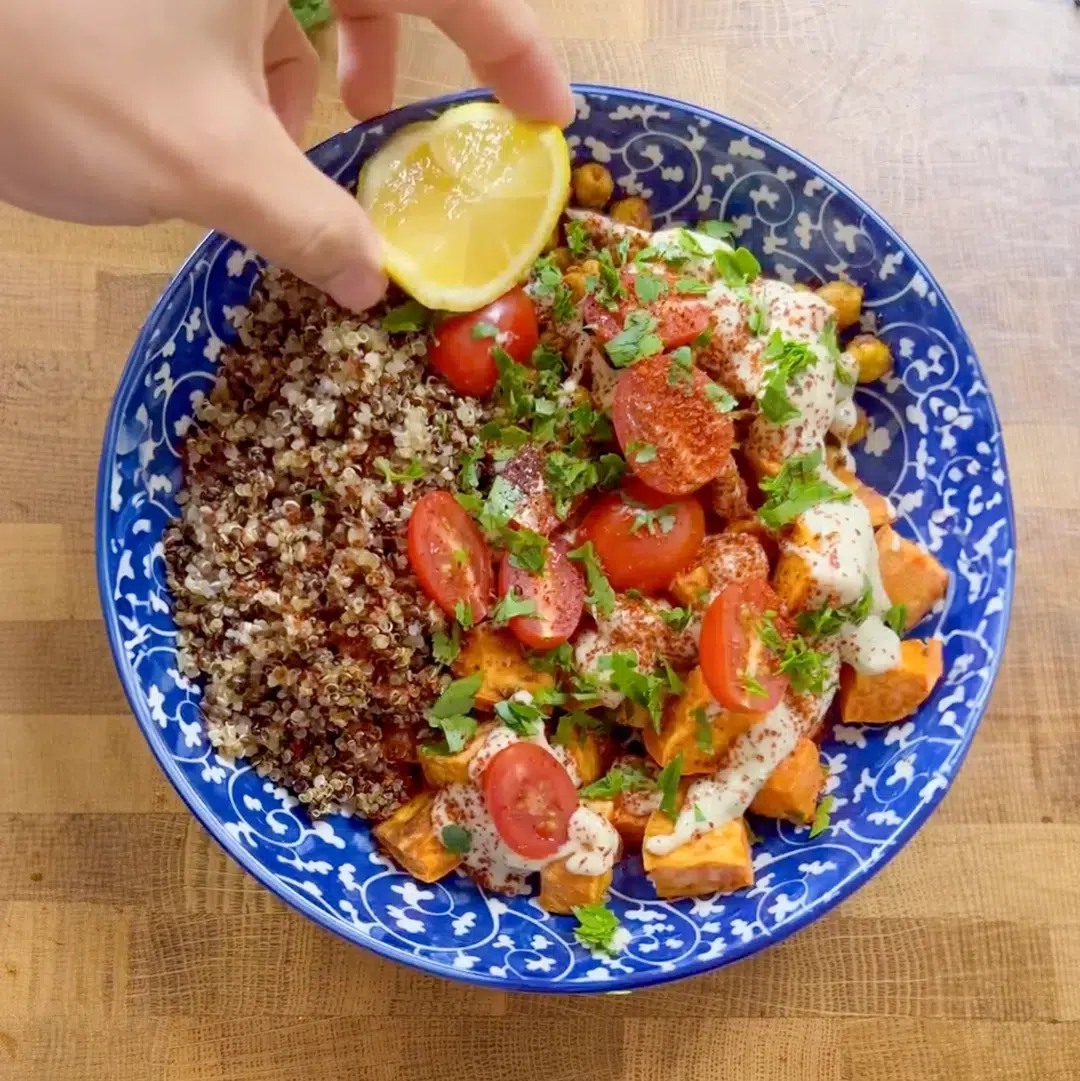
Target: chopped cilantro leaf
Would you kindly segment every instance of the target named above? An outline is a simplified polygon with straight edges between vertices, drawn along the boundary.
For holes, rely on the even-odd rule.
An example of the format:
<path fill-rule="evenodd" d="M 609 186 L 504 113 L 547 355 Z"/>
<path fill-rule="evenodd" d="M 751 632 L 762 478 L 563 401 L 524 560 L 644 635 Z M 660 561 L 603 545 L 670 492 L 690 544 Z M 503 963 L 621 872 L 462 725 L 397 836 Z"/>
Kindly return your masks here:
<path fill-rule="evenodd" d="M 743 672 L 741 677 L 742 685 L 748 695 L 755 697 L 764 698 L 768 696 L 768 693 L 762 684 L 752 675 L 747 672 Z"/>
<path fill-rule="evenodd" d="M 727 390 L 715 382 L 710 381 L 705 384 L 706 396 L 716 407 L 722 413 L 730 412 L 737 408 L 738 402 Z"/>
<path fill-rule="evenodd" d="M 699 706 L 693 711 L 692 715 L 695 721 L 695 740 L 698 747 L 702 752 L 710 754 L 714 751 L 713 727 L 704 706 Z"/>
<path fill-rule="evenodd" d="M 496 477 L 480 512 L 477 517 L 482 528 L 490 532 L 497 532 L 509 522 L 517 505 L 523 497 L 521 489 L 500 475 Z"/>
<path fill-rule="evenodd" d="M 639 302 L 645 305 L 652 303 L 667 292 L 667 284 L 662 278 L 647 272 L 643 271 L 635 275 L 634 282 L 635 293 Z"/>
<path fill-rule="evenodd" d="M 633 650 L 620 650 L 612 654 L 599 656 L 596 661 L 598 670 L 609 673 L 609 686 L 647 710 L 654 727 L 658 731 L 662 720 L 663 704 L 671 689 L 667 677 L 638 671 L 638 656 Z"/>
<path fill-rule="evenodd" d="M 661 771 L 657 778 L 657 785 L 662 794 L 660 809 L 666 816 L 672 819 L 676 818 L 677 814 L 679 781 L 682 775 L 683 755 L 680 751 Z"/>
<path fill-rule="evenodd" d="M 531 355 L 530 362 L 533 369 L 539 372 L 554 372 L 560 378 L 565 369 L 565 365 L 562 356 L 558 351 L 543 343 L 539 343 L 534 349 Z"/>
<path fill-rule="evenodd" d="M 629 765 L 622 765 L 614 767 L 599 780 L 581 789 L 580 796 L 589 799 L 613 799 L 623 792 L 646 791 L 656 789 L 656 783 L 642 767 Z"/>
<path fill-rule="evenodd" d="M 465 600 L 458 600 L 454 607 L 454 614 L 455 618 L 463 629 L 468 630 L 473 626 L 474 620 L 471 606 Z"/>
<path fill-rule="evenodd" d="M 809 835 L 812 839 L 826 830 L 830 824 L 830 814 L 834 801 L 832 796 L 826 796 L 819 804 L 816 810 L 811 826 Z"/>
<path fill-rule="evenodd" d="M 711 343 L 713 336 L 713 329 L 711 324 L 696 336 L 691 344 L 693 349 L 703 349 Z"/>
<path fill-rule="evenodd" d="M 553 740 L 556 745 L 563 746 L 568 746 L 576 742 L 579 747 L 584 745 L 587 735 L 591 731 L 596 731 L 604 728 L 603 720 L 583 710 L 574 710 L 564 714 L 559 718 Z"/>
<path fill-rule="evenodd" d="M 502 545 L 510 554 L 510 562 L 512 566 L 530 573 L 541 574 L 545 567 L 548 539 L 530 528 L 506 529 L 499 539 Z"/>
<path fill-rule="evenodd" d="M 867 580 L 859 600 L 843 607 L 835 608 L 828 605 L 824 605 L 814 610 L 800 612 L 797 617 L 798 628 L 812 640 L 833 635 L 839 632 L 845 624 L 860 625 L 870 614 L 873 604 L 872 589 Z"/>
<path fill-rule="evenodd" d="M 706 816 L 699 805 L 695 802 L 693 805 L 695 823 L 704 823 L 708 821 Z"/>
<path fill-rule="evenodd" d="M 429 710 L 429 718 L 440 719 L 469 713 L 473 708 L 475 697 L 483 682 L 483 673 L 477 672 L 471 675 L 451 682 Z"/>
<path fill-rule="evenodd" d="M 758 336 L 764 334 L 768 326 L 768 314 L 766 308 L 760 304 L 753 304 L 747 320 L 747 326 L 749 330 L 753 335 Z"/>
<path fill-rule="evenodd" d="M 586 257 L 593 249 L 588 231 L 584 223 L 578 220 L 569 220 L 565 227 L 567 245 L 574 256 L 580 259 Z"/>
<path fill-rule="evenodd" d="M 535 602 L 517 595 L 517 588 L 512 588 L 498 600 L 491 613 L 492 623 L 497 626 L 502 625 L 519 616 L 533 616 L 537 614 Z"/>
<path fill-rule="evenodd" d="M 710 287 L 708 283 L 700 279 L 692 278 L 681 278 L 676 283 L 676 291 L 681 294 L 704 294 L 708 293 Z"/>
<path fill-rule="evenodd" d="M 443 827 L 440 836 L 441 842 L 444 848 L 453 853 L 461 855 L 469 852 L 472 845 L 472 835 L 468 829 L 455 823 L 452 823 Z"/>
<path fill-rule="evenodd" d="M 680 607 L 674 607 L 670 609 L 661 609 L 660 614 L 661 618 L 670 628 L 679 633 L 685 630 L 689 624 L 693 616 L 692 610 Z"/>
<path fill-rule="evenodd" d="M 474 491 L 479 487 L 480 479 L 478 467 L 484 456 L 484 447 L 474 447 L 461 452 L 459 459 L 460 467 L 458 475 L 458 485 L 467 491 Z"/>
<path fill-rule="evenodd" d="M 705 257 L 707 254 L 697 237 L 690 231 L 686 229 L 679 229 L 677 236 L 677 241 L 680 247 L 690 255 L 696 257 Z"/>
<path fill-rule="evenodd" d="M 736 228 L 734 224 L 720 220 L 702 220 L 697 225 L 696 230 L 714 239 L 727 239 L 735 234 Z"/>
<path fill-rule="evenodd" d="M 668 688 L 672 694 L 677 695 L 682 693 L 685 688 L 684 684 L 682 680 L 675 671 L 666 657 L 663 657 L 662 663 Z"/>
<path fill-rule="evenodd" d="M 906 626 L 907 614 L 906 604 L 898 603 L 890 606 L 883 616 L 884 623 L 898 635 L 902 634 Z"/>
<path fill-rule="evenodd" d="M 792 521 L 807 510 L 821 502 L 846 500 L 852 496 L 848 489 L 838 489 L 820 477 L 818 472 L 822 459 L 822 450 L 818 448 L 807 454 L 786 459 L 777 477 L 764 478 L 758 483 L 767 496 L 766 502 L 758 511 L 758 515 L 767 526 L 776 529 Z"/>
<path fill-rule="evenodd" d="M 594 611 L 604 616 L 608 616 L 613 612 L 615 604 L 615 594 L 604 572 L 591 540 L 581 546 L 567 553 L 568 558 L 583 563 L 589 592 L 585 601 Z"/>
<path fill-rule="evenodd" d="M 469 560 L 469 553 L 464 549 L 455 549 L 452 554 L 454 563 L 460 566 L 467 564 Z"/>
<path fill-rule="evenodd" d="M 799 635 L 785 639 L 776 628 L 772 619 L 767 614 L 758 624 L 756 629 L 759 638 L 777 659 L 777 671 L 787 677 L 793 689 L 798 693 L 821 694 L 832 673 L 832 668 L 829 655 L 814 649 Z"/>
<path fill-rule="evenodd" d="M 610 488 L 615 486 L 626 470 L 626 463 L 620 455 L 613 453 L 607 453 L 600 456 L 597 462 L 598 486 L 602 488 Z"/>
<path fill-rule="evenodd" d="M 331 20 L 333 16 L 328 0 L 290 0 L 290 8 L 297 21 L 305 32 L 310 32 Z"/>
<path fill-rule="evenodd" d="M 670 353 L 670 361 L 667 378 L 668 384 L 672 386 L 684 385 L 688 394 L 692 392 L 693 384 L 693 373 L 694 369 L 692 351 L 686 346 L 681 346 Z"/>
<path fill-rule="evenodd" d="M 389 333 L 412 332 L 424 330 L 431 324 L 432 313 L 417 301 L 410 299 L 404 303 L 387 311 L 380 319 L 380 324 L 383 330 Z"/>
<path fill-rule="evenodd" d="M 403 471 L 395 471 L 388 460 L 383 457 L 376 457 L 371 464 L 383 474 L 386 481 L 391 484 L 415 481 L 424 475 L 424 465 L 417 461 L 411 461 Z"/>
<path fill-rule="evenodd" d="M 657 325 L 656 319 L 644 311 L 634 310 L 628 314 L 622 331 L 605 344 L 605 350 L 615 367 L 626 367 L 641 359 L 662 352 L 664 344 L 655 332 Z"/>
<path fill-rule="evenodd" d="M 566 516 L 574 499 L 596 485 L 599 478 L 596 463 L 588 459 L 574 456 L 561 451 L 553 451 L 547 455 L 545 462 L 545 480 L 555 505 L 556 514 L 562 518 Z"/>
<path fill-rule="evenodd" d="M 598 283 L 595 293 L 596 297 L 601 304 L 613 310 L 618 307 L 618 300 L 626 296 L 619 273 L 614 264 L 609 251 L 605 249 L 601 251 L 598 259 L 599 273 Z"/>
<path fill-rule="evenodd" d="M 573 654 L 570 644 L 565 642 L 550 650 L 530 652 L 525 659 L 534 670 L 554 674 L 560 668 L 567 671 L 571 670 L 573 663 Z"/>
<path fill-rule="evenodd" d="M 483 321 L 478 321 L 472 328 L 471 336 L 473 340 L 482 339 L 489 339 L 496 338 L 499 333 L 498 328 L 489 322 Z"/>
<path fill-rule="evenodd" d="M 754 254 L 744 247 L 739 247 L 732 251 L 719 249 L 713 253 L 714 265 L 728 286 L 734 288 L 745 285 L 753 281 L 760 275 L 761 267 Z"/>
<path fill-rule="evenodd" d="M 760 408 L 768 419 L 777 425 L 800 415 L 798 410 L 789 399 L 786 389 L 789 382 L 817 363 L 817 357 L 807 345 L 783 338 L 779 330 L 775 330 L 761 355 L 761 360 L 767 366 L 758 400 Z"/>
<path fill-rule="evenodd" d="M 617 242 L 615 249 L 618 258 L 618 265 L 622 266 L 626 264 L 629 254 L 630 240 L 630 236 L 625 236 Z"/>
<path fill-rule="evenodd" d="M 632 458 L 636 464 L 645 464 L 655 459 L 657 454 L 657 449 L 654 444 L 637 441 L 631 441 L 627 443 L 626 451 L 627 455 Z"/>
<path fill-rule="evenodd" d="M 621 497 L 624 505 L 631 507 L 635 513 L 629 531 L 632 535 L 645 528 L 650 534 L 655 535 L 658 531 L 665 535 L 670 534 L 676 523 L 676 516 L 678 508 L 676 504 L 670 504 L 654 509 L 647 506 L 623 492 Z"/>
<path fill-rule="evenodd" d="M 583 947 L 613 955 L 618 952 L 615 941 L 620 922 L 613 912 L 601 903 L 573 907 L 573 912 L 579 923 L 574 932 L 576 939 Z"/>
<path fill-rule="evenodd" d="M 434 632 L 432 643 L 432 650 L 435 661 L 439 664 L 446 666 L 450 665 L 456 659 L 460 652 L 460 626 L 456 622 L 451 625 L 449 634 L 441 629 Z"/>
<path fill-rule="evenodd" d="M 494 711 L 501 721 L 516 734 L 527 739 L 536 735 L 542 728 L 544 716 L 543 712 L 533 704 L 508 699 L 496 703 Z"/>

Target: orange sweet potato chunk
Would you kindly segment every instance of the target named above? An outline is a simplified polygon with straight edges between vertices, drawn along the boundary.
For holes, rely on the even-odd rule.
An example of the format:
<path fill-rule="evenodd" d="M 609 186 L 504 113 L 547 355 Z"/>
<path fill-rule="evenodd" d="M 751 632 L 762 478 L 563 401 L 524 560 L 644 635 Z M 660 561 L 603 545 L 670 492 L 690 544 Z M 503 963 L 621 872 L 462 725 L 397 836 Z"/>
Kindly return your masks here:
<path fill-rule="evenodd" d="M 398 809 L 394 814 L 374 827 L 373 832 L 375 837 L 401 867 L 423 883 L 432 883 L 442 878 L 460 864 L 462 857 L 447 850 L 436 835 L 431 816 L 434 793 L 427 791 L 421 793 Z"/>
<path fill-rule="evenodd" d="M 448 755 L 439 755 L 420 753 L 419 760 L 424 779 L 432 787 L 443 787 L 454 783 L 465 784 L 469 783 L 469 764 L 482 746 L 487 735 L 496 725 L 490 722 L 479 726 L 475 735 L 460 752 Z"/>
<path fill-rule="evenodd" d="M 943 647 L 940 639 L 921 640 L 909 639 L 901 642 L 901 663 L 894 669 L 879 675 L 863 675 L 846 665 L 841 669 L 839 696 L 841 719 L 847 724 L 887 724 L 902 720 L 914 712 L 927 699 L 943 672 Z"/>
<path fill-rule="evenodd" d="M 769 818 L 786 820 L 801 824 L 812 820 L 825 778 L 825 772 L 821 765 L 819 749 L 812 739 L 802 738 L 791 753 L 772 773 L 751 804 L 751 812 Z"/>
<path fill-rule="evenodd" d="M 573 762 L 579 777 L 581 786 L 587 786 L 599 779 L 606 771 L 606 766 L 612 755 L 612 746 L 610 740 L 600 738 L 593 732 L 580 733 L 575 732 L 566 748 Z"/>
<path fill-rule="evenodd" d="M 949 583 L 948 571 L 928 552 L 912 541 L 899 534 L 888 524 L 876 531 L 877 550 L 883 583 L 892 603 L 905 605 L 906 611 L 905 631 L 915 627 L 945 594 Z"/>
<path fill-rule="evenodd" d="M 696 896 L 715 892 L 729 893 L 753 884 L 753 871 L 749 837 L 744 820 L 740 817 L 661 856 L 650 854 L 646 845 L 643 849 L 643 866 L 658 895 L 663 898 Z M 673 821 L 659 810 L 650 815 L 645 838 L 671 833 L 673 828 Z"/>
<path fill-rule="evenodd" d="M 568 870 L 565 858 L 546 865 L 540 872 L 540 891 L 538 899 L 540 906 L 550 913 L 569 914 L 578 906 L 603 903 L 612 880 L 612 871 L 608 870 L 599 876 L 573 874 Z"/>
<path fill-rule="evenodd" d="M 842 466 L 835 465 L 831 468 L 835 475 L 869 511 L 872 525 L 876 528 L 887 524 L 893 520 L 892 508 L 887 498 L 870 486 L 866 484 L 852 472 Z"/>
<path fill-rule="evenodd" d="M 643 733 L 646 750 L 659 765 L 666 766 L 679 754 L 683 755 L 682 774 L 688 775 L 714 772 L 718 767 L 720 755 L 734 739 L 761 718 L 759 713 L 742 713 L 724 709 L 718 705 L 707 686 L 701 668 L 697 665 L 686 678 L 684 692 L 676 699 L 670 700 L 665 709 L 659 732 L 651 725 L 646 726 Z M 705 710 L 712 745 L 705 747 L 698 744 L 700 710 Z"/>
<path fill-rule="evenodd" d="M 518 641 L 511 632 L 484 623 L 467 633 L 461 652 L 453 664 L 453 671 L 460 678 L 478 671 L 483 673 L 483 682 L 475 698 L 476 707 L 490 709 L 498 702 L 521 690 L 534 693 L 542 687 L 553 686 L 553 676 L 534 670 L 527 662 Z"/>

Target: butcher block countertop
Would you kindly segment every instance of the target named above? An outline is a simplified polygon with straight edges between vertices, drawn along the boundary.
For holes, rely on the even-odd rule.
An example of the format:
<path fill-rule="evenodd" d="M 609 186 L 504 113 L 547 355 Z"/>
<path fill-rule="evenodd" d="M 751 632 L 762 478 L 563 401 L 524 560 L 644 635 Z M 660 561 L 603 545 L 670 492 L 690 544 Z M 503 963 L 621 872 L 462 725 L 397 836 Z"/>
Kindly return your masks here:
<path fill-rule="evenodd" d="M 646 1081 L 970 1081 L 1080 1079 L 1080 323 L 1080 14 L 1068 0 L 534 0 L 574 78 L 646 88 L 709 106 L 764 129 L 835 172 L 888 218 L 933 268 L 975 341 L 1003 421 L 1019 529 L 1016 600 L 1004 667 L 971 753 L 939 810 L 909 846 L 861 891 L 792 939 L 733 968 L 657 990 L 610 998 L 527 997 L 472 989 L 411 972 L 336 939 L 284 906 L 239 869 L 195 822 L 157 767 L 128 709 L 106 645 L 94 576 L 92 515 L 98 454 L 108 405 L 132 341 L 155 298 L 200 234 L 182 225 L 96 231 L 38 220 L 0 206 L 0 1079 L 18 1081 L 327 1081 L 335 1079 Z M 462 57 L 430 27 L 410 24 L 401 45 L 400 103 L 470 84 Z M 310 138 L 322 138 L 349 123 L 333 96 L 333 42 L 323 34 L 324 88 Z"/>

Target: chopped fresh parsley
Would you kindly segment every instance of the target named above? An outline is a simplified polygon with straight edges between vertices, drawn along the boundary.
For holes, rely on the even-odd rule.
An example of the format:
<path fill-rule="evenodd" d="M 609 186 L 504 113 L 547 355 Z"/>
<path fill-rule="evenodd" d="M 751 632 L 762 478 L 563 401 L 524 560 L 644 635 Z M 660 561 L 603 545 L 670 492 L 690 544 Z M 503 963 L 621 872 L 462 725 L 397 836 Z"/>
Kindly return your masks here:
<path fill-rule="evenodd" d="M 679 243 L 672 243 L 666 240 L 659 241 L 654 238 L 653 242 L 642 249 L 635 256 L 635 263 L 641 264 L 658 260 L 670 266 L 679 266 L 688 262 L 692 255 Z"/>
<path fill-rule="evenodd" d="M 579 923 L 574 932 L 576 939 L 583 947 L 613 955 L 618 952 L 616 944 L 616 934 L 620 927 L 620 921 L 612 911 L 601 903 L 573 907 L 573 913 Z"/>
<path fill-rule="evenodd" d="M 428 711 L 427 718 L 429 726 L 443 730 L 444 739 L 440 743 L 423 745 L 422 751 L 427 754 L 443 755 L 456 753 L 462 750 L 475 733 L 477 726 L 476 720 L 469 715 L 474 705 L 475 696 L 483 681 L 483 673 L 477 672 L 470 676 L 452 681 Z"/>
<path fill-rule="evenodd" d="M 694 365 L 692 352 L 688 346 L 681 346 L 670 353 L 670 361 L 667 378 L 668 384 L 672 386 L 683 386 L 688 394 L 692 393 Z"/>
<path fill-rule="evenodd" d="M 736 228 L 734 224 L 720 220 L 702 220 L 697 225 L 696 230 L 714 239 L 727 239 L 735 234 Z"/>
<path fill-rule="evenodd" d="M 660 609 L 660 616 L 664 623 L 676 632 L 680 633 L 686 629 L 690 622 L 693 616 L 692 610 L 681 607 L 674 607 L 670 609 Z"/>
<path fill-rule="evenodd" d="M 677 236 L 677 241 L 680 247 L 691 256 L 698 257 L 706 257 L 707 253 L 697 238 L 692 231 L 685 229 L 679 229 Z"/>
<path fill-rule="evenodd" d="M 898 603 L 890 606 L 883 616 L 884 623 L 898 635 L 902 634 L 906 626 L 907 614 L 906 604 Z"/>
<path fill-rule="evenodd" d="M 565 518 L 576 498 L 596 485 L 599 479 L 599 475 L 596 463 L 590 459 L 577 457 L 561 451 L 553 451 L 545 458 L 545 480 L 555 506 L 555 512 L 561 518 Z"/>
<path fill-rule="evenodd" d="M 708 821 L 707 817 L 699 805 L 695 802 L 693 805 L 694 815 L 694 819 L 696 823 L 704 823 Z"/>
<path fill-rule="evenodd" d="M 430 325 L 432 318 L 432 313 L 417 301 L 410 299 L 404 303 L 389 310 L 381 317 L 380 322 L 382 329 L 391 333 L 424 331 Z"/>
<path fill-rule="evenodd" d="M 504 625 L 512 619 L 522 616 L 533 616 L 537 614 L 535 602 L 531 599 L 526 599 L 517 595 L 516 587 L 511 589 L 499 599 L 491 612 L 492 623 L 497 626 Z"/>
<path fill-rule="evenodd" d="M 316 503 L 323 504 L 327 503 L 329 498 L 327 494 L 317 489 L 307 489 L 301 495 L 308 497 L 313 504 Z"/>
<path fill-rule="evenodd" d="M 386 481 L 391 484 L 415 481 L 423 477 L 425 471 L 423 464 L 417 461 L 411 461 L 403 471 L 395 471 L 387 459 L 381 456 L 375 458 L 372 463 L 383 475 Z"/>
<path fill-rule="evenodd" d="M 676 524 L 677 504 L 670 504 L 655 509 L 649 507 L 623 492 L 621 497 L 623 504 L 633 509 L 633 519 L 629 531 L 632 536 L 644 528 L 653 536 L 658 532 L 665 535 L 669 534 Z"/>
<path fill-rule="evenodd" d="M 620 455 L 613 453 L 607 453 L 600 456 L 596 463 L 598 479 L 598 486 L 602 488 L 609 488 L 614 487 L 626 471 L 626 462 Z"/>
<path fill-rule="evenodd" d="M 632 458 L 635 464 L 645 464 L 655 459 L 657 454 L 657 449 L 654 444 L 638 441 L 629 441 L 626 447 L 627 456 Z"/>
<path fill-rule="evenodd" d="M 458 486 L 467 491 L 474 491 L 479 487 L 480 479 L 478 467 L 484 456 L 484 447 L 474 447 L 461 452 L 459 459 Z"/>
<path fill-rule="evenodd" d="M 599 272 L 597 282 L 593 290 L 595 297 L 602 305 L 610 310 L 617 309 L 619 300 L 627 296 L 620 275 L 613 262 L 609 251 L 605 249 L 600 252 L 598 260 Z"/>
<path fill-rule="evenodd" d="M 531 529 L 519 528 L 517 529 L 507 529 L 500 538 L 502 545 L 510 554 L 510 562 L 513 567 L 538 575 L 544 571 L 548 539 Z"/>
<path fill-rule="evenodd" d="M 460 626 L 456 622 L 451 625 L 449 633 L 440 629 L 434 633 L 432 643 L 433 657 L 437 663 L 448 666 L 456 659 L 460 652 Z"/>
<path fill-rule="evenodd" d="M 497 717 L 509 728 L 519 736 L 527 739 L 533 737 L 541 730 L 545 714 L 535 705 L 508 699 L 496 703 L 494 710 Z"/>
<path fill-rule="evenodd" d="M 698 747 L 702 752 L 711 754 L 714 750 L 713 726 L 704 706 L 699 706 L 692 713 L 695 723 L 695 740 Z"/>
<path fill-rule="evenodd" d="M 454 608 L 454 616 L 457 621 L 464 630 L 468 630 L 473 626 L 474 620 L 471 605 L 462 599 L 456 602 Z"/>
<path fill-rule="evenodd" d="M 744 286 L 753 281 L 760 275 L 761 267 L 754 254 L 744 247 L 738 247 L 731 251 L 719 249 L 713 253 L 714 265 L 727 285 L 733 288 Z"/>
<path fill-rule="evenodd" d="M 662 278 L 642 270 L 634 278 L 635 293 L 639 302 L 645 305 L 650 304 L 666 293 L 668 288 L 666 283 Z"/>
<path fill-rule="evenodd" d="M 596 663 L 599 671 L 609 673 L 609 686 L 648 711 L 654 727 L 658 732 L 662 718 L 664 701 L 672 690 L 668 677 L 639 671 L 637 653 L 631 650 L 620 650 L 612 654 L 599 656 Z"/>
<path fill-rule="evenodd" d="M 533 670 L 554 674 L 560 668 L 569 672 L 573 666 L 573 654 L 570 644 L 565 642 L 550 650 L 544 651 L 533 651 L 527 654 L 527 662 Z"/>
<path fill-rule="evenodd" d="M 812 640 L 830 636 L 837 633 L 847 624 L 860 625 L 871 613 L 873 605 L 872 589 L 868 580 L 859 600 L 848 605 L 837 608 L 832 607 L 826 604 L 815 610 L 800 612 L 797 617 L 797 623 L 800 630 Z"/>
<path fill-rule="evenodd" d="M 580 794 L 583 798 L 596 799 L 613 799 L 623 792 L 645 791 L 656 789 L 656 781 L 641 767 L 629 765 L 620 765 L 613 768 L 599 780 L 581 790 Z"/>
<path fill-rule="evenodd" d="M 830 824 L 830 815 L 834 801 L 832 796 L 825 796 L 818 805 L 811 826 L 809 835 L 811 839 L 817 836 L 826 830 Z"/>
<path fill-rule="evenodd" d="M 832 664 L 828 654 L 815 650 L 799 635 L 786 639 L 779 633 L 770 615 L 765 615 L 756 627 L 758 637 L 777 659 L 777 671 L 787 677 L 793 689 L 798 693 L 821 694 L 832 673 Z"/>
<path fill-rule="evenodd" d="M 709 345 L 713 338 L 713 329 L 711 324 L 695 337 L 691 344 L 693 349 L 703 349 Z"/>
<path fill-rule="evenodd" d="M 461 855 L 469 852 L 472 846 L 472 835 L 468 829 L 455 823 L 443 827 L 440 836 L 441 842 L 444 848 L 453 853 Z"/>
<path fill-rule="evenodd" d="M 700 279 L 692 278 L 682 278 L 677 281 L 675 288 L 677 293 L 682 294 L 692 294 L 699 295 L 708 293 L 710 287 L 708 283 Z"/>
<path fill-rule="evenodd" d="M 661 811 L 672 820 L 677 816 L 679 782 L 682 775 L 683 755 L 680 751 L 660 772 L 657 778 L 657 785 L 662 795 L 660 806 Z"/>
<path fill-rule="evenodd" d="M 625 236 L 617 242 L 615 248 L 616 254 L 618 257 L 619 265 L 622 266 L 626 264 L 629 256 L 630 240 L 630 236 Z"/>
<path fill-rule="evenodd" d="M 605 344 L 605 350 L 612 363 L 617 367 L 626 367 L 643 358 L 663 352 L 663 342 L 656 333 L 657 322 L 654 317 L 641 310 L 634 310 L 628 314 L 622 331 Z"/>
<path fill-rule="evenodd" d="M 817 357 L 807 345 L 783 338 L 779 330 L 774 330 L 761 356 L 762 362 L 767 366 L 758 398 L 759 406 L 766 417 L 775 424 L 783 423 L 800 415 L 799 411 L 791 402 L 786 389 L 789 382 L 817 363 Z"/>
<path fill-rule="evenodd" d="M 676 695 L 680 694 L 684 691 L 685 687 L 682 680 L 675 671 L 666 657 L 663 657 L 662 663 L 668 688 L 672 694 Z"/>
<path fill-rule="evenodd" d="M 705 385 L 706 396 L 716 407 L 722 413 L 730 412 L 737 408 L 738 403 L 735 397 L 723 387 L 709 380 Z"/>
<path fill-rule="evenodd" d="M 807 510 L 821 502 L 846 500 L 852 498 L 849 489 L 839 489 L 820 477 L 818 470 L 822 461 L 822 449 L 818 448 L 807 454 L 790 458 L 785 461 L 778 475 L 771 478 L 762 478 L 759 484 L 767 496 L 766 502 L 758 511 L 759 517 L 771 528 L 776 529 L 792 521 Z"/>
<path fill-rule="evenodd" d="M 489 532 L 497 533 L 508 524 L 517 505 L 523 497 L 522 490 L 501 475 L 496 477 L 477 517 L 482 528 Z"/>
<path fill-rule="evenodd" d="M 564 714 L 559 718 L 553 740 L 556 745 L 563 746 L 568 746 L 576 742 L 579 747 L 584 745 L 588 732 L 602 730 L 605 726 L 604 720 L 583 710 L 574 710 Z"/>
<path fill-rule="evenodd" d="M 749 673 L 744 671 L 741 676 L 742 685 L 744 689 L 749 696 L 761 698 L 766 698 L 769 694 L 759 680 Z"/>
<path fill-rule="evenodd" d="M 836 381 L 846 386 L 853 386 L 856 380 L 855 376 L 843 359 L 838 340 L 836 323 L 834 318 L 828 318 L 819 338 L 819 342 L 833 361 Z"/>
<path fill-rule="evenodd" d="M 564 281 L 562 273 L 554 263 L 550 255 L 537 260 L 534 265 L 532 290 L 536 296 L 550 301 L 552 305 L 552 314 L 557 323 L 566 322 L 573 318 L 575 309 L 572 293 Z"/>
<path fill-rule="evenodd" d="M 586 257 L 592 250 L 592 243 L 587 229 L 584 223 L 578 220 L 569 220 L 565 227 L 567 245 L 574 256 L 579 259 Z"/>
<path fill-rule="evenodd" d="M 498 328 L 489 322 L 483 321 L 479 321 L 473 325 L 471 333 L 472 339 L 492 339 L 497 337 L 499 333 Z"/>
<path fill-rule="evenodd" d="M 589 592 L 586 597 L 586 603 L 597 613 L 603 616 L 610 616 L 615 607 L 615 593 L 607 578 L 591 541 L 590 541 L 567 553 L 568 559 L 583 563 Z"/>
<path fill-rule="evenodd" d="M 747 320 L 747 326 L 752 335 L 759 336 L 764 334 L 768 326 L 768 313 L 766 307 L 762 304 L 752 304 L 750 313 Z"/>

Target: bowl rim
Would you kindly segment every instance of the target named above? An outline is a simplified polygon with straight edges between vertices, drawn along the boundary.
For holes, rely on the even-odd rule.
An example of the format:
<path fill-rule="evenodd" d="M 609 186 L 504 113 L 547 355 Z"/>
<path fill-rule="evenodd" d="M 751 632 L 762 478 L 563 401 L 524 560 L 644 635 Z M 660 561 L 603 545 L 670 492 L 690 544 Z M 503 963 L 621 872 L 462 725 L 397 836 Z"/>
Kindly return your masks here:
<path fill-rule="evenodd" d="M 95 502 L 95 559 L 98 589 L 109 645 L 126 699 L 158 763 L 195 819 L 242 868 L 279 900 L 345 941 L 428 974 L 456 982 L 505 991 L 557 994 L 619 994 L 684 979 L 736 963 L 783 941 L 825 915 L 878 874 L 925 824 L 952 786 L 985 715 L 1000 671 L 1008 639 L 1015 588 L 1017 534 L 1010 476 L 1003 441 L 1000 450 L 1004 497 L 1002 515 L 1008 528 L 1013 558 L 1006 569 L 1000 636 L 980 710 L 967 742 L 961 746 L 945 787 L 937 790 L 891 841 L 886 851 L 859 876 L 851 876 L 766 938 L 736 943 L 720 957 L 689 962 L 672 971 L 638 972 L 618 978 L 616 989 L 608 983 L 558 983 L 515 974 L 512 979 L 493 976 L 483 971 L 452 970 L 389 942 L 350 933 L 350 927 L 295 892 L 285 890 L 240 841 L 231 837 L 174 760 L 158 752 L 157 729 L 146 704 L 133 692 L 139 681 L 124 651 L 109 581 L 107 544 L 111 458 L 122 419 L 120 407 L 135 383 L 138 361 L 162 312 L 170 306 L 188 276 L 211 247 L 224 239 L 220 233 L 207 233 L 174 274 L 150 310 L 129 353 L 111 403 L 103 435 Z M 935 276 L 897 230 L 877 211 L 842 181 L 794 148 L 752 126 L 702 106 L 657 93 L 596 83 L 573 82 L 574 94 L 609 97 L 625 104 L 670 107 L 734 130 L 792 158 L 834 187 L 887 233 L 935 292 L 943 309 L 955 322 L 960 338 L 987 389 L 986 400 L 992 422 L 1002 431 L 997 407 L 968 332 Z M 438 108 L 493 97 L 489 89 L 475 88 L 411 102 L 329 137 L 307 152 L 359 129 L 372 129 L 403 110 L 419 107 Z"/>

